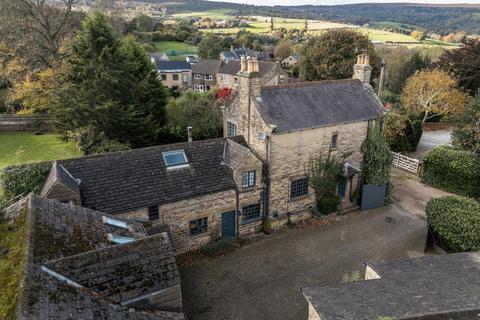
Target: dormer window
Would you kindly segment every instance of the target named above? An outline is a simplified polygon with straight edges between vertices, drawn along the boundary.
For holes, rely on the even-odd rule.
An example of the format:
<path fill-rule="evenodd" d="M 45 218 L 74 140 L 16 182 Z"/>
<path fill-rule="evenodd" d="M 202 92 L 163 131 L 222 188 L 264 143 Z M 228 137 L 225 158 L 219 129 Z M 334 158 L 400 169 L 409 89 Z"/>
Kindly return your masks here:
<path fill-rule="evenodd" d="M 112 243 L 119 244 L 124 244 L 129 243 L 135 241 L 135 239 L 130 237 L 121 236 L 113 234 L 108 234 L 108 238 Z"/>
<path fill-rule="evenodd" d="M 188 161 L 188 160 L 184 151 L 185 150 L 177 150 L 173 151 L 163 152 L 162 155 L 167 169 L 172 169 L 185 168 L 189 166 Z"/>
<path fill-rule="evenodd" d="M 125 229 L 129 229 L 127 222 L 123 221 L 122 221 L 105 216 L 103 216 L 102 219 L 104 224 L 111 225 L 109 226 L 117 227 Z"/>

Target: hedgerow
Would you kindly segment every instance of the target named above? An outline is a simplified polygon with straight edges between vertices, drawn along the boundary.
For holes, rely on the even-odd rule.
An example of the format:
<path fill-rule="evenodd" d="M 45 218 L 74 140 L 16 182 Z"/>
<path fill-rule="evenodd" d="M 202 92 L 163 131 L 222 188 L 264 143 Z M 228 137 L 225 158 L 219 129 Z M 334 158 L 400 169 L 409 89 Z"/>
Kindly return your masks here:
<path fill-rule="evenodd" d="M 428 202 L 426 208 L 426 213 L 429 223 L 440 242 L 440 244 L 445 250 L 455 252 L 473 251 L 480 250 L 480 204 L 472 199 L 460 196 L 446 196 L 439 198 L 433 199 Z"/>
<path fill-rule="evenodd" d="M 459 150 L 446 146 L 442 146 L 434 149 L 427 153 L 423 160 L 422 181 L 427 184 L 443 189 L 450 192 L 465 196 L 476 197 L 480 196 L 480 160 L 478 156 L 468 151 Z"/>

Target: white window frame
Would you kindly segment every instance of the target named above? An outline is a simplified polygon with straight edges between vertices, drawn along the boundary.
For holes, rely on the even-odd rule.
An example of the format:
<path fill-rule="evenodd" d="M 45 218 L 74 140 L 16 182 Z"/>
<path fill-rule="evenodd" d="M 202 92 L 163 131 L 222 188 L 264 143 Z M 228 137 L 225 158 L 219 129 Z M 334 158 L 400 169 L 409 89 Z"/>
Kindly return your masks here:
<path fill-rule="evenodd" d="M 184 168 L 189 167 L 189 164 L 188 159 L 184 150 L 182 149 L 178 150 L 175 150 L 163 152 L 162 155 L 165 165 L 166 166 L 168 170 L 175 169 Z M 166 157 L 169 155 L 173 155 L 175 154 L 180 154 L 183 156 L 184 160 L 184 162 L 183 163 L 175 164 L 171 164 L 169 165 Z"/>
<path fill-rule="evenodd" d="M 196 78 L 194 79 L 201 80 L 202 79 L 202 75 L 197 73 L 196 73 L 194 77 Z"/>
<path fill-rule="evenodd" d="M 205 75 L 205 80 L 212 81 L 213 81 L 213 75 L 211 74 L 207 74 L 209 75 Z"/>

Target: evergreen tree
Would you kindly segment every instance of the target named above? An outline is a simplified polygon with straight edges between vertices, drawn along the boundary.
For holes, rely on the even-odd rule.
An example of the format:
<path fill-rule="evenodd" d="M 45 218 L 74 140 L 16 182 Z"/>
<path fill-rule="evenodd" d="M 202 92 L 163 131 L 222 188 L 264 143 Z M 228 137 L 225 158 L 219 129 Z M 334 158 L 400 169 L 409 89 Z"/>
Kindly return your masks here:
<path fill-rule="evenodd" d="M 158 132 L 164 121 L 164 110 L 167 98 L 167 94 L 165 89 L 157 78 L 156 70 L 149 60 L 145 51 L 131 38 L 121 39 L 109 23 L 107 17 L 100 13 L 94 13 L 83 21 L 83 28 L 74 39 L 71 47 L 72 53 L 65 66 L 63 83 L 55 97 L 55 104 L 52 112 L 56 120 L 57 127 L 64 132 L 77 130 L 86 127 L 93 127 L 96 131 L 105 133 L 106 138 L 125 143 L 130 143 L 134 148 L 152 144 L 156 141 Z"/>
<path fill-rule="evenodd" d="M 381 125 L 379 120 L 377 120 L 369 127 L 367 137 L 361 146 L 361 150 L 363 154 L 363 160 L 362 169 L 363 179 L 365 184 L 384 184 L 389 182 L 391 164 L 393 159 L 390 148 L 386 140 L 385 133 Z"/>

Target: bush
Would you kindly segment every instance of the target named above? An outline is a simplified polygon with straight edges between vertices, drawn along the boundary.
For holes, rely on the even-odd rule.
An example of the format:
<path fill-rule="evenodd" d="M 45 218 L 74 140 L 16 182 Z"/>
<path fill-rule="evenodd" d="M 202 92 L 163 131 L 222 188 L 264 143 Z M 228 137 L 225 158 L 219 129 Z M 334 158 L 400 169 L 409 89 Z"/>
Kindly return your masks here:
<path fill-rule="evenodd" d="M 81 128 L 70 133 L 69 131 L 68 138 L 76 142 L 79 149 L 83 151 L 85 155 L 97 154 L 111 152 L 121 151 L 130 149 L 130 145 L 125 143 L 121 143 L 115 140 L 109 139 L 105 136 L 104 132 L 98 132 L 92 127 L 84 127 L 86 128 Z"/>
<path fill-rule="evenodd" d="M 202 248 L 202 252 L 206 255 L 210 257 L 212 257 L 223 253 L 228 251 L 233 248 L 233 240 L 230 238 L 226 237 L 216 241 L 212 242 L 204 245 Z"/>
<path fill-rule="evenodd" d="M 480 250 L 480 204 L 472 199 L 459 196 L 447 196 L 441 198 L 433 199 L 428 202 L 426 208 L 426 212 L 429 223 L 435 233 L 439 239 L 441 246 L 448 251 L 459 252 Z"/>
<path fill-rule="evenodd" d="M 40 163 L 35 163 L 9 167 L 5 168 L 0 174 L 0 189 L 3 190 L 3 205 L 7 205 L 27 195 L 32 192 L 37 193 L 39 192 L 50 170 L 52 163 L 50 162 L 44 162 Z"/>
<path fill-rule="evenodd" d="M 443 189 L 447 191 L 461 195 L 475 197 L 480 196 L 480 160 L 476 155 L 468 151 L 458 150 L 448 146 L 442 146 L 434 149 L 427 153 L 423 160 L 422 181 L 427 184 Z"/>
<path fill-rule="evenodd" d="M 397 134 L 391 139 L 393 140 L 388 142 L 393 152 L 415 152 L 417 148 L 423 133 L 422 120 L 412 120 L 411 122 L 407 121 L 404 128 Z"/>
<path fill-rule="evenodd" d="M 338 210 L 338 205 L 339 205 L 341 201 L 339 197 L 330 197 L 326 198 L 323 198 L 318 201 L 317 206 L 320 212 L 325 215 L 332 213 Z"/>

